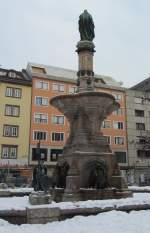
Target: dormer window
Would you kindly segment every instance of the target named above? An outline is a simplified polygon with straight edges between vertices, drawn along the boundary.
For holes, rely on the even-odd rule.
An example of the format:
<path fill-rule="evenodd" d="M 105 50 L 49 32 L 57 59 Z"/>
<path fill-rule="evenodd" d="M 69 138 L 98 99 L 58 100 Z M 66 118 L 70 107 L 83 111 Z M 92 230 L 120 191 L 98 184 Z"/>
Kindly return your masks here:
<path fill-rule="evenodd" d="M 40 67 L 38 67 L 32 66 L 32 72 L 35 73 L 46 74 L 46 72 L 44 68 Z"/>
<path fill-rule="evenodd" d="M 2 71 L 1 69 L 0 74 L 0 76 L 6 76 L 7 74 L 7 72 L 6 71 Z"/>
<path fill-rule="evenodd" d="M 15 72 L 10 71 L 8 74 L 8 76 L 12 78 L 16 78 L 16 76 L 17 76 Z"/>

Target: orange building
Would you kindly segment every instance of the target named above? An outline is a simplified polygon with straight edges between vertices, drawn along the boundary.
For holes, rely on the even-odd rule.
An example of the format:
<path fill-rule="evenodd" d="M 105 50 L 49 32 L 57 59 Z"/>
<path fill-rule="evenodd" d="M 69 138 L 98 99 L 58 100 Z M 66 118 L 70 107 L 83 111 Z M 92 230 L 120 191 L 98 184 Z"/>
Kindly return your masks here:
<path fill-rule="evenodd" d="M 52 97 L 63 94 L 75 93 L 77 88 L 76 85 L 77 80 L 77 76 L 75 71 L 54 67 L 31 63 L 29 63 L 27 67 L 27 72 L 32 78 L 32 104 L 31 119 L 30 142 L 30 148 L 29 163 L 30 165 L 34 164 L 37 159 L 37 155 L 36 151 L 37 145 L 39 141 L 39 132 L 40 134 L 40 148 L 41 146 L 40 152 L 45 160 L 45 164 L 46 164 L 52 167 L 56 164 L 58 157 L 61 156 L 65 143 L 69 134 L 69 124 L 64 116 L 56 109 L 49 105 L 49 102 Z M 119 83 L 118 83 L 110 77 L 100 75 L 96 76 L 95 83 L 95 87 L 97 91 L 102 91 L 110 93 L 114 95 L 117 101 L 119 101 L 121 108 L 106 119 L 103 123 L 102 130 L 105 136 L 107 137 L 112 149 L 116 154 L 120 163 L 126 164 L 127 162 L 126 130 L 125 119 L 125 96 L 123 88 L 121 88 Z"/>
<path fill-rule="evenodd" d="M 127 142 L 126 123 L 126 118 L 125 99 L 125 90 L 122 88 L 111 86 L 107 86 L 103 84 L 99 85 L 95 85 L 97 86 L 96 89 L 98 91 L 106 92 L 111 94 L 115 97 L 116 101 L 120 104 L 120 108 L 114 112 L 104 120 L 101 130 L 103 132 L 104 136 L 106 136 L 113 152 L 116 154 L 118 162 L 121 164 L 119 165 L 127 165 L 128 160 L 127 157 Z"/>

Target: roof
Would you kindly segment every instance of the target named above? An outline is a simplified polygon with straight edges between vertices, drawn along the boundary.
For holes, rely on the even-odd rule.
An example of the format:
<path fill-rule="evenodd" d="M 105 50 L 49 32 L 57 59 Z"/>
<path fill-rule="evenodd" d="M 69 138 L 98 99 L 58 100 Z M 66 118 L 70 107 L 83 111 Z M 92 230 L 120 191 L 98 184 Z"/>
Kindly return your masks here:
<path fill-rule="evenodd" d="M 0 68 L 0 82 L 4 82 L 17 84 L 24 85 L 30 85 L 32 84 L 32 80 L 31 78 L 26 71 L 27 70 L 17 71 L 13 69 L 6 69 Z"/>
<path fill-rule="evenodd" d="M 59 80 L 61 79 L 64 81 L 70 81 L 68 80 L 75 82 L 77 81 L 77 71 L 69 69 L 62 68 L 53 66 L 46 65 L 34 63 L 31 63 L 29 62 L 26 69 L 29 75 L 34 76 L 36 76 L 49 79 L 55 79 Z M 99 79 L 104 83 L 108 85 L 120 87 L 121 85 L 121 83 L 116 81 L 116 80 L 109 76 L 95 74 L 95 78 L 98 79 Z M 39 68 L 43 68 L 45 71 L 45 73 L 34 72 L 32 68 L 32 67 Z"/>
<path fill-rule="evenodd" d="M 145 91 L 150 91 L 150 77 L 146 79 L 132 87 L 130 89 L 134 90 Z"/>

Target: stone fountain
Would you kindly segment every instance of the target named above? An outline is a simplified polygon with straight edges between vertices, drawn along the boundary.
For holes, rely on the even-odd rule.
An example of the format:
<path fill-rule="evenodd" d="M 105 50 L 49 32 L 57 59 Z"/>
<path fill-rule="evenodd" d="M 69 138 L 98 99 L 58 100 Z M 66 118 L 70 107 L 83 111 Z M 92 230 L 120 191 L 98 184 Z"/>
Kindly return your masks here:
<path fill-rule="evenodd" d="M 95 199 L 118 198 L 132 196 L 131 192 L 127 191 L 127 186 L 123 178 L 121 177 L 119 167 L 117 163 L 115 154 L 113 154 L 107 141 L 105 136 L 100 131 L 101 126 L 104 119 L 115 110 L 119 108 L 119 104 L 117 103 L 112 95 L 107 93 L 94 91 L 94 82 L 93 61 L 94 49 L 95 47 L 93 42 L 94 36 L 94 23 L 91 15 L 86 10 L 79 16 L 79 29 L 81 40 L 78 42 L 76 51 L 79 57 L 79 66 L 77 74 L 78 78 L 78 93 L 73 94 L 57 96 L 51 99 L 50 104 L 58 109 L 68 120 L 70 124 L 70 135 L 64 148 L 63 155 L 58 161 L 55 173 L 56 186 L 61 189 L 54 189 L 53 195 L 53 199 L 57 201 L 66 201 L 73 200 L 71 201 Z"/>

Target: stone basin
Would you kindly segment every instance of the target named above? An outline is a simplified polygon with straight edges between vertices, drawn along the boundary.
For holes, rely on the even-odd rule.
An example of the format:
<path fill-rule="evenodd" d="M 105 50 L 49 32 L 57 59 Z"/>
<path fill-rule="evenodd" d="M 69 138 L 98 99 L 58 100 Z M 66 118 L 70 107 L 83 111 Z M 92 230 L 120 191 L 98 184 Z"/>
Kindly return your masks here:
<path fill-rule="evenodd" d="M 114 97 L 110 94 L 103 92 L 84 92 L 80 93 L 67 95 L 63 95 L 57 96 L 53 98 L 50 100 L 50 104 L 59 109 L 60 113 L 61 112 L 70 120 L 75 117 L 76 113 L 80 111 L 82 112 L 84 110 L 86 114 L 93 115 L 92 113 L 94 113 L 98 114 L 100 118 L 104 118 L 116 109 L 118 109 L 120 105 L 116 102 Z"/>
<path fill-rule="evenodd" d="M 102 92 L 82 92 L 74 94 L 66 95 L 62 95 L 54 97 L 50 100 L 50 104 L 58 109 L 62 114 L 66 116 L 70 124 L 70 135 L 67 141 L 65 148 L 72 148 L 72 152 L 77 150 L 84 151 L 99 151 L 101 145 L 101 150 L 106 151 L 104 152 L 108 152 L 111 150 L 107 144 L 106 139 L 100 132 L 100 130 L 103 120 L 115 110 L 119 108 L 120 104 L 116 102 L 114 97 L 110 94 Z"/>

